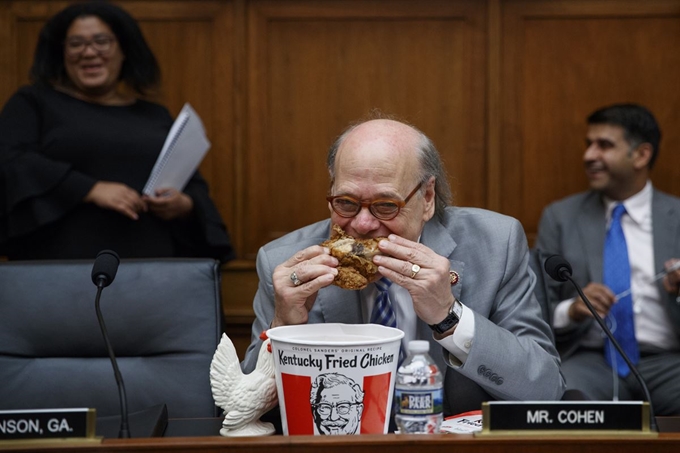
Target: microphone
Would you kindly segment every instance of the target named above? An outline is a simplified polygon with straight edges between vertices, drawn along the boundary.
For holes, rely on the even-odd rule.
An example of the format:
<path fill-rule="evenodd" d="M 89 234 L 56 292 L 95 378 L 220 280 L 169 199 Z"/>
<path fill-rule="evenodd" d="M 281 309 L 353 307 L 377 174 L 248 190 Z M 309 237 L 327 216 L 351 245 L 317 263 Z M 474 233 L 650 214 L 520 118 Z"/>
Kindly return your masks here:
<path fill-rule="evenodd" d="M 565 258 L 560 255 L 552 255 L 545 260 L 544 267 L 547 274 L 554 280 L 561 282 L 569 281 L 573 285 L 577 292 L 608 338 L 612 343 L 620 354 L 639 383 L 643 391 L 650 408 L 650 429 L 658 432 L 651 397 L 645 382 L 637 369 L 633 364 L 601 317 L 596 311 L 587 297 L 586 297 L 581 288 L 572 277 L 572 268 L 569 262 Z"/>
<path fill-rule="evenodd" d="M 99 287 L 105 287 L 110 285 L 113 281 L 116 275 L 120 260 L 118 254 L 111 250 L 103 250 L 98 253 L 94 263 L 91 276 L 94 284 Z"/>
<path fill-rule="evenodd" d="M 100 307 L 100 298 L 103 288 L 110 285 L 114 280 L 120 261 L 118 254 L 111 250 L 103 250 L 98 253 L 93 266 L 92 273 L 92 281 L 98 288 L 95 301 L 96 312 L 100 327 L 113 368 L 118 389 L 121 412 L 121 422 L 119 432 L 119 438 L 130 438 L 128 419 L 127 400 L 123 379 L 118 367 L 114 352 L 110 342 Z"/>

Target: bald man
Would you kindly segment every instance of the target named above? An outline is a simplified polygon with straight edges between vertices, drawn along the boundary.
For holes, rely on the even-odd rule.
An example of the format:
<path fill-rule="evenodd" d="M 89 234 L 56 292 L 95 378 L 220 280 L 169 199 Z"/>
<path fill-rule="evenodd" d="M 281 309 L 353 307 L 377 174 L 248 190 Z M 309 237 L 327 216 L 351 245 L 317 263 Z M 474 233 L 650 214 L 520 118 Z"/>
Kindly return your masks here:
<path fill-rule="evenodd" d="M 378 244 L 382 253 L 373 259 L 381 275 L 390 280 L 389 297 L 396 313 L 397 327 L 405 332 L 404 343 L 416 339 L 429 341 L 431 354 L 445 374 L 445 415 L 480 408 L 483 400 L 559 400 L 566 388 L 550 329 L 533 294 L 536 278 L 529 268 L 529 252 L 522 226 L 516 219 L 481 209 L 452 207 L 450 186 L 440 156 L 430 139 L 413 126 L 389 119 L 374 119 L 350 126 L 331 146 L 327 160 L 331 183 L 331 195 L 328 199 L 330 218 L 295 231 L 262 247 L 257 256 L 257 269 L 260 282 L 254 302 L 256 317 L 252 330 L 252 342 L 241 365 L 246 373 L 254 369 L 261 341 L 258 337 L 262 331 L 276 326 L 331 322 L 355 324 L 369 322 L 378 291 L 373 283 L 361 290 L 346 290 L 332 284 L 337 272 L 338 261 L 320 243 L 329 238 L 331 224 L 337 224 L 355 238 L 387 237 Z"/>

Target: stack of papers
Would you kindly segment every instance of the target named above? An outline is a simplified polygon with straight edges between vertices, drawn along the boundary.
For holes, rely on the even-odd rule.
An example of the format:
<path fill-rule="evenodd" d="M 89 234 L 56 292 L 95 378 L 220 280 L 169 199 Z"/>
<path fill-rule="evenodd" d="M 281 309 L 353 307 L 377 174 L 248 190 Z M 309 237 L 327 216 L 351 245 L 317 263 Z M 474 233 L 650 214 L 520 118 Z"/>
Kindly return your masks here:
<path fill-rule="evenodd" d="M 177 118 L 172 126 L 148 180 L 143 190 L 144 194 L 154 196 L 157 189 L 173 188 L 182 191 L 204 157 L 211 145 L 207 137 L 201 120 L 189 103 L 185 103 Z"/>

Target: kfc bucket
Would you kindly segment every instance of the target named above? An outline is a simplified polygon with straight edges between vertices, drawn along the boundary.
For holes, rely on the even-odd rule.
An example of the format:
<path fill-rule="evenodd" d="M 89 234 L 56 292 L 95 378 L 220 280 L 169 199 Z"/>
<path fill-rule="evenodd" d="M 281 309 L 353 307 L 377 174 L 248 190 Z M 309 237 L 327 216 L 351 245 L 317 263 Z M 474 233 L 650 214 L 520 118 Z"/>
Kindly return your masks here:
<path fill-rule="evenodd" d="M 372 324 L 306 324 L 308 325 L 285 326 L 269 329 L 267 335 L 271 341 L 276 373 L 276 381 L 284 435 L 387 433 L 401 339 L 404 334 L 398 329 Z"/>

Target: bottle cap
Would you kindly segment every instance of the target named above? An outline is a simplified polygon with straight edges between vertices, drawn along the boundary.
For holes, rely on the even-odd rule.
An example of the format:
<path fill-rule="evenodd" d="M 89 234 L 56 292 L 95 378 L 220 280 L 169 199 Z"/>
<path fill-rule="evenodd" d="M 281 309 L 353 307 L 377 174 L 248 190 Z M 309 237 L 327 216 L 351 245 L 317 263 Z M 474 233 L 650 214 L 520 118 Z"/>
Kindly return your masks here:
<path fill-rule="evenodd" d="M 424 340 L 413 340 L 408 342 L 408 346 L 407 347 L 409 352 L 414 353 L 427 353 L 429 350 L 429 342 Z"/>

